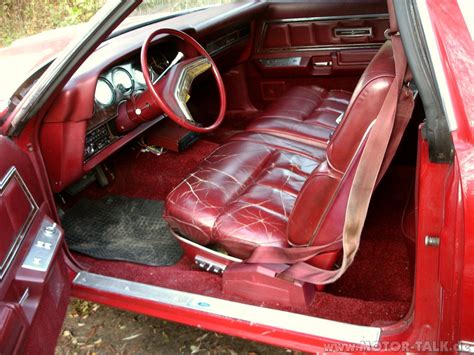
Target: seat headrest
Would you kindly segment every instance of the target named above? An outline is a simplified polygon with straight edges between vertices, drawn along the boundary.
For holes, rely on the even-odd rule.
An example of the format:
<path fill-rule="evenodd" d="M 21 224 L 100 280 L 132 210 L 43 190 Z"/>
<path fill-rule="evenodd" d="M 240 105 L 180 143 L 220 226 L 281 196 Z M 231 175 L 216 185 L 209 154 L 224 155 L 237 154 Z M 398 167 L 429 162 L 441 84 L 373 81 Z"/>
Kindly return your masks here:
<path fill-rule="evenodd" d="M 396 17 L 394 6 L 394 0 L 387 0 L 387 4 L 389 16 L 390 28 L 390 33 L 395 33 L 399 32 L 399 29 Z"/>

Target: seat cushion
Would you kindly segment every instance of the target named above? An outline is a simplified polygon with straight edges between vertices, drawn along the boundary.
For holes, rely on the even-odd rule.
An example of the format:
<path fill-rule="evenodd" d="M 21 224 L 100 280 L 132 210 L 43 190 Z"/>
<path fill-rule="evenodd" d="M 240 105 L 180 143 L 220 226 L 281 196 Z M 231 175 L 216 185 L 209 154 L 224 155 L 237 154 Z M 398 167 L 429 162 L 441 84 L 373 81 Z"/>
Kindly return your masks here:
<path fill-rule="evenodd" d="M 334 131 L 341 120 L 350 102 L 351 93 L 345 91 L 337 90 L 328 91 L 316 86 L 298 86 L 292 88 L 278 100 L 271 105 L 253 122 L 247 127 L 247 131 L 267 133 L 278 136 L 300 141 L 309 144 L 322 146 L 326 146 L 331 135 Z"/>
<path fill-rule="evenodd" d="M 246 258 L 256 245 L 287 246 L 286 232 L 289 216 L 296 198 L 306 179 L 325 157 L 325 150 L 279 137 L 273 137 L 263 134 L 249 132 L 235 136 L 233 140 L 221 146 L 202 162 L 199 168 L 172 191 L 166 200 L 165 217 L 172 228 L 184 236 L 202 245 L 217 243 L 221 245 L 232 255 Z"/>

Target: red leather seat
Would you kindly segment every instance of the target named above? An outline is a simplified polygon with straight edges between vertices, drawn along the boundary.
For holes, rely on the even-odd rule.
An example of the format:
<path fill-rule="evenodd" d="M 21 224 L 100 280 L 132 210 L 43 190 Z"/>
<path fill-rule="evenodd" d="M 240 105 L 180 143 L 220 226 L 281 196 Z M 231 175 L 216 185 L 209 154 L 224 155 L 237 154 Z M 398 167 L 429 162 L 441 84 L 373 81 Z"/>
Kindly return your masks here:
<path fill-rule="evenodd" d="M 342 231 L 346 204 L 359 153 L 365 137 L 380 109 L 394 76 L 394 65 L 391 44 L 387 41 L 366 69 L 357 86 L 341 123 L 337 125 L 336 118 L 341 116 L 331 105 L 339 105 L 343 110 L 348 94 L 336 92 L 327 92 L 317 88 L 297 88 L 266 112 L 267 117 L 258 119 L 246 132 L 237 135 L 206 158 L 199 168 L 174 189 L 166 199 L 165 217 L 171 227 L 181 235 L 203 245 L 217 243 L 233 256 L 246 258 L 257 245 L 285 246 L 305 246 L 330 244 Z M 337 127 L 328 144 L 319 144 L 312 134 L 313 130 Z"/>
<path fill-rule="evenodd" d="M 286 245 L 286 228 L 291 210 L 298 194 L 306 179 L 311 173 L 325 158 L 325 150 L 276 137 L 266 137 L 262 134 L 249 134 L 242 135 L 223 145 L 206 158 L 196 170 L 171 192 L 166 201 L 165 217 L 172 228 L 178 231 L 183 235 L 202 245 L 212 243 L 226 235 L 233 235 L 226 243 L 241 243 L 245 252 L 238 247 L 233 250 L 233 255 L 243 257 L 255 246 L 261 244 L 281 246 Z M 238 216 L 232 225 L 223 221 L 233 216 Z M 250 223 L 251 218 L 260 218 L 261 223 Z M 262 142 L 265 138 L 273 141 L 271 145 Z"/>

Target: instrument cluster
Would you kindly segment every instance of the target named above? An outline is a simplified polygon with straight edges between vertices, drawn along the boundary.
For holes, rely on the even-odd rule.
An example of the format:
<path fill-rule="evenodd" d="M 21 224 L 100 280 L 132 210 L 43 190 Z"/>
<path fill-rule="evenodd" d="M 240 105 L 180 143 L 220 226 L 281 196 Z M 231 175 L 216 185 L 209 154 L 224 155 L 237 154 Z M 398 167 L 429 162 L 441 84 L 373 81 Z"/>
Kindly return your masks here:
<path fill-rule="evenodd" d="M 116 117 L 118 108 L 121 103 L 128 100 L 133 96 L 137 96 L 147 89 L 139 58 L 134 59 L 121 63 L 102 73 L 97 80 L 94 98 L 94 116 L 88 121 L 88 131 L 107 121 Z M 154 83 L 170 64 L 169 57 L 174 54 L 171 50 L 161 51 L 159 47 L 150 53 L 149 62 L 149 70 L 151 78 Z"/>
<path fill-rule="evenodd" d="M 121 138 L 121 134 L 116 129 L 115 122 L 120 104 L 129 100 L 133 97 L 138 95 L 148 89 L 146 84 L 140 63 L 139 56 L 126 60 L 101 73 L 97 81 L 94 97 L 94 113 L 87 125 L 83 161 L 86 162 L 109 145 Z M 170 64 L 169 58 L 175 57 L 177 51 L 175 46 L 171 43 L 166 42 L 160 44 L 152 49 L 149 54 L 149 70 L 152 81 L 155 82 Z"/>
<path fill-rule="evenodd" d="M 139 62 L 131 62 L 119 65 L 104 73 L 98 79 L 94 98 L 96 105 L 100 108 L 106 108 L 129 98 L 134 94 L 138 94 L 146 89 L 146 85 L 143 73 Z M 149 69 L 152 81 L 155 81 L 163 71 L 167 68 L 170 63 L 167 57 L 161 53 L 153 55 L 150 59 L 150 67 Z"/>
<path fill-rule="evenodd" d="M 143 90 L 146 85 L 143 78 L 143 74 L 140 69 L 133 68 L 131 64 L 126 64 L 124 65 L 115 67 L 110 71 L 100 76 L 97 82 L 95 94 L 95 103 L 100 107 L 108 107 L 115 103 L 128 98 L 136 91 Z"/>

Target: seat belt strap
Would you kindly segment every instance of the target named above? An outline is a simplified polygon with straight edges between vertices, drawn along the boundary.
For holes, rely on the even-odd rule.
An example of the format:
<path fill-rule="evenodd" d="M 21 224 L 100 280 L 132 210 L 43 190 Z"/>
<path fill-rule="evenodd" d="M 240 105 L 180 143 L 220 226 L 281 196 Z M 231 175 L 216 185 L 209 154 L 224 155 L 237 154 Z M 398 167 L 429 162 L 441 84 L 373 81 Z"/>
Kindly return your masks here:
<path fill-rule="evenodd" d="M 395 76 L 373 126 L 368 136 L 357 168 L 348 200 L 342 237 L 343 258 L 340 268 L 336 270 L 327 270 L 318 268 L 304 262 L 321 253 L 340 249 L 341 238 L 328 245 L 299 248 L 258 247 L 245 262 L 250 263 L 265 263 L 292 264 L 278 275 L 282 278 L 302 281 L 314 284 L 329 284 L 340 278 L 352 263 L 359 247 L 360 238 L 367 214 L 370 200 L 378 178 L 391 137 L 396 118 L 399 97 L 407 67 L 407 63 L 400 37 L 392 34 L 392 44 L 395 66 Z"/>

